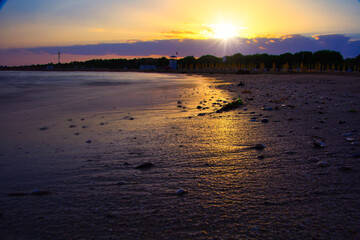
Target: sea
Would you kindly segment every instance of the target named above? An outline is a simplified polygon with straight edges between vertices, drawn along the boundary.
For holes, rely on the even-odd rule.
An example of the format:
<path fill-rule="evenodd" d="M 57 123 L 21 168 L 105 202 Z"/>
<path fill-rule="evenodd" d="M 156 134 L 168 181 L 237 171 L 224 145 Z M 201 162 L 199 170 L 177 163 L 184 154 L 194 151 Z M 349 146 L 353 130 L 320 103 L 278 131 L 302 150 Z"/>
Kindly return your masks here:
<path fill-rule="evenodd" d="M 151 73 L 135 72 L 68 72 L 46 71 L 0 71 L 0 96 L 9 96 L 9 95 L 25 93 L 33 90 L 37 88 L 56 87 L 96 86 L 111 86 L 122 85 L 139 84 L 166 85 L 194 80 L 195 78 L 187 75 L 177 74 Z"/>

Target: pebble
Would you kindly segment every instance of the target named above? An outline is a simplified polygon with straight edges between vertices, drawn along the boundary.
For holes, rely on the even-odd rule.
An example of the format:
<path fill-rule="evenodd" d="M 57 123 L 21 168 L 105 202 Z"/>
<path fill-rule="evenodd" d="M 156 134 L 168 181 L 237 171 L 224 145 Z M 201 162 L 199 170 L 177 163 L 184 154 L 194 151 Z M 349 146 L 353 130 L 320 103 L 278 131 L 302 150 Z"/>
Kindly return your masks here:
<path fill-rule="evenodd" d="M 176 191 L 176 195 L 181 196 L 187 193 L 188 192 L 182 189 L 180 189 Z"/>
<path fill-rule="evenodd" d="M 50 191 L 35 189 L 31 191 L 30 194 L 31 195 L 39 196 L 51 194 L 51 193 Z"/>
<path fill-rule="evenodd" d="M 317 166 L 322 167 L 327 167 L 331 165 L 326 161 L 324 160 L 319 162 L 318 161 Z"/>
<path fill-rule="evenodd" d="M 134 168 L 136 169 L 148 169 L 154 166 L 155 165 L 149 162 L 145 163 L 139 165 Z"/>
<path fill-rule="evenodd" d="M 257 150 L 261 150 L 267 147 L 263 144 L 261 143 L 257 143 L 259 144 L 256 144 L 254 148 Z"/>
<path fill-rule="evenodd" d="M 92 143 L 92 141 L 91 140 L 87 140 L 86 143 Z"/>
<path fill-rule="evenodd" d="M 325 147 L 325 143 L 319 140 L 315 140 L 313 141 L 314 147 L 319 148 L 324 148 Z"/>
<path fill-rule="evenodd" d="M 350 137 L 346 138 L 347 141 L 354 142 L 355 138 L 351 138 Z"/>
<path fill-rule="evenodd" d="M 38 129 L 43 131 L 45 130 L 48 130 L 48 127 L 42 127 Z"/>
<path fill-rule="evenodd" d="M 269 121 L 269 120 L 265 118 L 266 119 L 262 119 L 261 122 L 264 123 L 268 123 Z"/>

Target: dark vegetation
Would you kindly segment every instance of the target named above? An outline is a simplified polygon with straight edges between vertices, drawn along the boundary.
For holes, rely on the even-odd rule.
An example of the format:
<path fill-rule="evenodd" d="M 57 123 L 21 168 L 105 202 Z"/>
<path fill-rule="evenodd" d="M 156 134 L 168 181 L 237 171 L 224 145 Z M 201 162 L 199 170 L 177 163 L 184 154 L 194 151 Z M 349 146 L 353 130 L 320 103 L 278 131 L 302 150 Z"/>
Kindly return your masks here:
<path fill-rule="evenodd" d="M 243 105 L 243 102 L 241 98 L 238 98 L 238 99 L 224 105 L 221 109 L 217 110 L 217 114 L 218 113 L 224 112 L 236 109 Z"/>
<path fill-rule="evenodd" d="M 222 58 L 210 55 L 204 55 L 198 58 L 192 56 L 188 56 L 177 60 L 178 65 L 184 68 L 184 66 L 194 66 L 202 65 L 215 66 L 218 64 L 241 64 L 247 66 L 252 66 L 256 68 L 262 66 L 267 69 L 271 69 L 275 63 L 276 68 L 282 68 L 285 64 L 289 66 L 289 68 L 298 68 L 303 66 L 309 69 L 318 66 L 325 69 L 330 67 L 336 69 L 342 68 L 354 70 L 355 66 L 360 66 L 360 54 L 355 58 L 350 58 L 344 59 L 340 52 L 326 50 L 322 50 L 313 53 L 308 51 L 304 51 L 293 54 L 291 53 L 286 53 L 279 55 L 260 54 L 250 55 L 242 55 L 241 53 L 237 53 L 231 56 L 226 56 Z M 146 58 L 124 59 L 95 59 L 81 62 L 77 61 L 68 63 L 37 65 L 10 67 L 1 66 L 1 70 L 54 70 L 52 69 L 47 69 L 48 65 L 53 65 L 55 70 L 112 70 L 116 71 L 121 70 L 138 70 L 141 65 L 151 65 L 155 66 L 157 70 L 169 70 L 169 59 L 163 57 L 161 58 Z"/>

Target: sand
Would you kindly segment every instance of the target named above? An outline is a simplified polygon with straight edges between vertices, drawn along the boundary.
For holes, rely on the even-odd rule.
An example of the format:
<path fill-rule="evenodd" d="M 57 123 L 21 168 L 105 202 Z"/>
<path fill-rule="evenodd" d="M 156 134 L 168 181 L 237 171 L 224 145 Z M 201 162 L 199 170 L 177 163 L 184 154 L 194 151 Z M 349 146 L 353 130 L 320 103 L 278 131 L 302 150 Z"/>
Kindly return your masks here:
<path fill-rule="evenodd" d="M 139 90 L 125 93 L 120 86 L 101 86 L 93 90 L 90 98 L 81 95 L 84 89 L 73 89 L 46 91 L 42 94 L 30 95 L 25 99 L 0 104 L 1 117 L 0 158 L 0 236 L 5 239 L 360 239 L 360 161 L 359 157 L 360 127 L 360 78 L 356 76 L 310 75 L 259 75 L 217 75 L 195 76 L 196 81 Z M 225 104 L 240 96 L 246 105 L 233 111 L 214 113 L 221 106 L 212 103 Z M 135 169 L 139 165 L 149 162 L 154 165 L 147 169 Z M 315 148 L 314 140 L 324 142 L 325 148 Z M 267 146 L 262 150 L 253 149 L 258 142 Z M 187 192 L 180 196 L 175 193 L 180 189 Z M 245 86 L 238 86 L 241 81 Z"/>

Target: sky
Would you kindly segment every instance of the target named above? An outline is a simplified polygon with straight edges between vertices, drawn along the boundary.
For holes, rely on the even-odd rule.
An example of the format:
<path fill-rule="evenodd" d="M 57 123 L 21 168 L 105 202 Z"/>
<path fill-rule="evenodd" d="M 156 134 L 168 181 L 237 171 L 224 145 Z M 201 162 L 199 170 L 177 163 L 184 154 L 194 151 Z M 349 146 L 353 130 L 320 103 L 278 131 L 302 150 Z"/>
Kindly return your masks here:
<path fill-rule="evenodd" d="M 314 51 L 326 49 L 340 51 L 344 57 L 355 57 L 360 54 L 360 0 L 243 0 L 180 0 L 69 0 L 0 0 L 0 65 L 14 65 L 57 63 L 57 54 L 60 49 L 62 62 L 79 61 L 97 58 L 131 58 L 152 56 L 156 57 L 173 55 L 178 51 L 179 57 L 192 56 L 199 57 L 208 53 L 220 57 L 237 53 L 248 54 L 264 53 L 275 54 L 303 51 Z"/>

